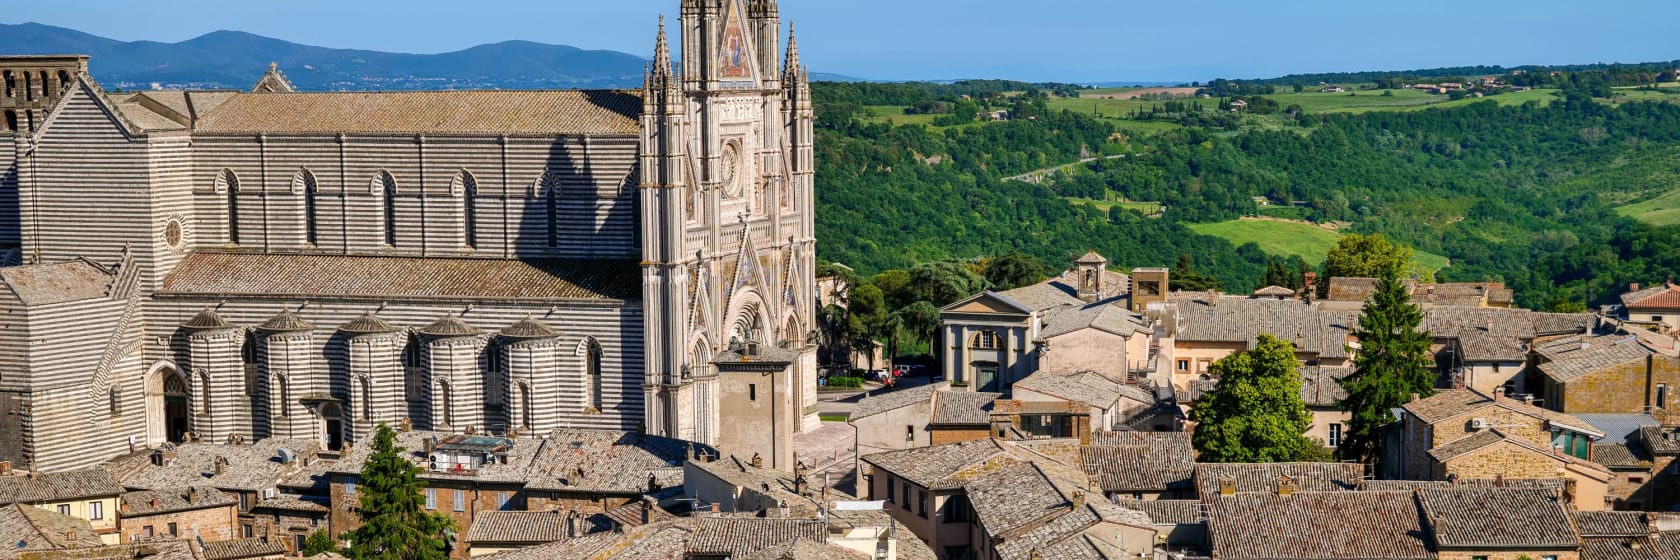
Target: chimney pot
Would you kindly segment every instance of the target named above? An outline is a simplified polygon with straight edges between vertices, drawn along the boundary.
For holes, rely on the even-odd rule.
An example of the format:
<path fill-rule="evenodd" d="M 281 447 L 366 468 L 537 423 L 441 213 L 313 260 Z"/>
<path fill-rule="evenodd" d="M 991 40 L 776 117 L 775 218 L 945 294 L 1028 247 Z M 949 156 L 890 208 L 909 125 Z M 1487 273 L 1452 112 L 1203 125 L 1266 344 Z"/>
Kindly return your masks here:
<path fill-rule="evenodd" d="M 1421 395 L 1418 393 L 1410 393 L 1410 402 L 1419 402 L 1421 399 Z"/>
<path fill-rule="evenodd" d="M 1630 283 L 1629 288 L 1630 292 L 1638 291 L 1642 288 L 1639 283 Z"/>
<path fill-rule="evenodd" d="M 1072 494 L 1071 499 L 1073 509 L 1079 509 L 1084 507 L 1086 498 L 1084 492 L 1075 490 Z"/>
<path fill-rule="evenodd" d="M 0 476 L 10 476 L 12 473 L 12 463 L 9 461 L 0 461 Z"/>
<path fill-rule="evenodd" d="M 1504 395 L 1504 386 L 1494 388 L 1494 401 L 1499 402 L 1503 401 Z"/>
<path fill-rule="evenodd" d="M 1504 488 L 1505 484 L 1503 473 L 1497 473 L 1494 480 L 1494 486 L 1498 488 Z"/>
<path fill-rule="evenodd" d="M 1227 477 L 1223 477 L 1218 480 L 1220 494 L 1224 496 L 1231 496 L 1235 494 L 1235 479 Z"/>
<path fill-rule="evenodd" d="M 1524 402 L 1526 405 L 1533 406 L 1535 401 L 1535 397 L 1531 394 L 1524 396 Z"/>
<path fill-rule="evenodd" d="M 763 464 L 762 458 L 759 453 L 755 453 L 750 460 L 751 466 L 755 468 L 762 468 Z"/>

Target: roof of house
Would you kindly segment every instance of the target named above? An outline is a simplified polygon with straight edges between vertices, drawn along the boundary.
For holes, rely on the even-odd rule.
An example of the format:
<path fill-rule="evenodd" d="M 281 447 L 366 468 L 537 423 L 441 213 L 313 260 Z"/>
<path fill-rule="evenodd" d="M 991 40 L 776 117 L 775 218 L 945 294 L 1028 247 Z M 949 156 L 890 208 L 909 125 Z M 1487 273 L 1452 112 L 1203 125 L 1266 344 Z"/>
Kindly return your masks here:
<path fill-rule="evenodd" d="M 1057 374 L 1040 370 L 1015 383 L 1014 388 L 1018 390 L 1023 389 L 1071 401 L 1083 402 L 1091 406 L 1106 410 L 1114 407 L 1121 397 L 1120 384 L 1094 372 L 1085 372 L 1070 374 Z M 1152 404 L 1154 399 L 1150 398 L 1147 404 Z"/>
<path fill-rule="evenodd" d="M 61 263 L 26 265 L 0 268 L 0 278 L 16 295 L 20 302 L 27 306 L 35 306 L 93 299 L 106 297 L 115 276 L 109 269 L 86 260 L 80 259 Z"/>
<path fill-rule="evenodd" d="M 1079 464 L 1092 481 L 1106 492 L 1157 491 L 1189 487 L 1195 474 L 1194 452 L 1188 432 L 1109 432 L 1093 438 L 1092 444 L 1079 447 Z"/>
<path fill-rule="evenodd" d="M 304 497 L 287 494 L 279 494 L 274 497 L 264 499 L 252 506 L 252 510 L 273 510 L 316 513 L 330 513 L 330 508 L 323 498 Z"/>
<path fill-rule="evenodd" d="M 1450 481 L 1378 480 L 1365 480 L 1360 489 L 1368 491 L 1401 490 L 1409 491 L 1426 488 L 1483 487 L 1534 488 L 1551 490 L 1555 492 L 1562 491 L 1565 487 L 1565 480 L 1561 478 L 1460 478 Z"/>
<path fill-rule="evenodd" d="M 233 560 L 277 556 L 288 553 L 285 547 L 280 541 L 261 538 L 246 538 L 222 541 L 207 541 L 202 543 L 202 554 L 206 560 Z"/>
<path fill-rule="evenodd" d="M 1492 445 L 1506 441 L 1509 437 L 1496 429 L 1487 429 L 1432 448 L 1427 452 L 1438 461 L 1445 462 Z"/>
<path fill-rule="evenodd" d="M 346 92 L 241 94 L 232 96 L 197 121 L 196 133 L 249 134 L 424 133 L 448 135 L 633 135 L 640 132 L 639 120 L 643 102 L 638 92 L 613 90 L 502 90 L 480 91 Z"/>
<path fill-rule="evenodd" d="M 620 506 L 592 516 L 589 520 L 598 526 L 603 525 L 611 527 L 636 527 L 673 519 L 678 517 L 654 503 L 649 498 L 630 502 Z M 645 508 L 648 521 L 644 523 L 642 514 Z"/>
<path fill-rule="evenodd" d="M 587 534 L 577 538 L 535 545 L 478 557 L 490 560 L 564 560 L 596 558 L 596 556 L 627 542 L 629 537 L 624 533 L 612 532 L 601 532 Z M 650 560 L 663 558 L 656 556 L 645 556 Z M 686 536 L 687 532 L 679 530 L 680 535 Z"/>
<path fill-rule="evenodd" d="M 734 556 L 741 556 L 800 539 L 827 543 L 827 526 L 823 521 L 812 519 L 780 518 L 708 517 L 699 519 L 689 540 L 689 551 L 698 554 L 728 554 Z"/>
<path fill-rule="evenodd" d="M 176 445 L 173 459 L 163 465 L 152 464 L 152 453 L 135 453 L 114 459 L 103 465 L 127 488 L 151 490 L 179 489 L 191 486 L 206 485 L 221 489 L 253 491 L 277 487 L 279 481 L 306 467 L 302 459 L 313 457 L 320 449 L 319 443 L 312 440 L 270 438 L 250 444 L 234 445 L 191 443 Z M 282 463 L 281 450 L 287 450 L 294 459 L 291 463 Z M 218 459 L 227 461 L 218 475 L 216 467 Z"/>
<path fill-rule="evenodd" d="M 636 260 L 589 260 L 531 259 L 518 260 L 421 257 L 387 257 L 226 253 L 200 251 L 185 258 L 165 280 L 159 294 L 209 296 L 317 297 L 530 300 L 585 299 L 640 300 L 640 269 Z"/>
<path fill-rule="evenodd" d="M 539 456 L 546 445 L 556 444 L 553 440 L 534 437 L 514 439 L 511 447 L 505 453 L 507 462 L 493 461 L 486 462 L 472 472 L 459 473 L 446 471 L 430 470 L 430 457 L 424 452 L 425 440 L 429 438 L 443 439 L 454 435 L 449 433 L 424 431 L 398 431 L 396 435 L 396 447 L 403 449 L 402 458 L 424 469 L 419 478 L 434 480 L 468 480 L 484 482 L 497 482 L 518 483 L 527 481 L 532 463 Z M 337 474 L 359 475 L 365 463 L 374 453 L 372 445 L 357 445 L 329 467 L 329 472 Z"/>
<path fill-rule="evenodd" d="M 1665 456 L 1680 455 L 1680 429 L 1668 428 L 1659 425 L 1657 426 L 1644 426 L 1639 429 L 1639 440 L 1644 450 L 1654 455 Z"/>
<path fill-rule="evenodd" d="M 1402 408 L 1426 423 L 1433 424 L 1491 406 L 1497 406 L 1521 414 L 1544 420 L 1552 425 L 1566 428 L 1595 437 L 1603 437 L 1605 434 L 1580 418 L 1507 398 L 1496 399 L 1473 389 L 1446 389 L 1430 397 L 1405 403 Z"/>
<path fill-rule="evenodd" d="M 1220 558 L 1230 560 L 1376 560 L 1430 560 L 1434 558 L 1411 491 L 1312 492 L 1308 491 L 1282 496 L 1272 492 L 1216 496 L 1209 501 L 1209 542 Z"/>
<path fill-rule="evenodd" d="M 1476 549 L 1518 547 L 1530 549 L 1573 549 L 1579 542 L 1568 510 L 1555 493 L 1546 490 L 1517 488 L 1458 488 L 1420 489 L 1416 494 L 1421 508 L 1431 525 L 1435 543 L 1442 548 L 1472 548 Z"/>
<path fill-rule="evenodd" d="M 566 538 L 566 516 L 557 511 L 482 511 L 475 514 L 466 535 L 465 542 L 472 543 L 541 543 L 558 541 Z"/>
<path fill-rule="evenodd" d="M 34 476 L 20 475 L 0 477 L 0 504 L 21 503 L 68 500 L 91 497 L 116 497 L 125 490 L 108 471 L 100 468 L 87 468 L 69 471 L 35 473 Z"/>
<path fill-rule="evenodd" d="M 1366 474 L 1364 465 L 1351 463 L 1200 463 L 1195 466 L 1194 478 L 1198 493 L 1203 498 L 1220 495 L 1220 479 L 1229 479 L 1235 482 L 1236 494 L 1253 493 L 1276 493 L 1280 477 L 1287 476 L 1295 480 L 1297 491 L 1313 492 L 1353 490 L 1359 487 Z"/>
<path fill-rule="evenodd" d="M 1093 538 L 1085 531 L 1100 522 L 1109 522 L 1141 527 L 1150 527 L 1154 523 L 1145 513 L 1110 503 L 1101 499 L 1088 499 L 1083 507 L 1057 507 L 1048 517 L 1030 525 L 1017 528 L 995 548 L 1001 560 L 1032 560 L 1035 549 L 1043 558 L 1104 560 L 1124 556 L 1124 551 L 1102 540 Z"/>
<path fill-rule="evenodd" d="M 1680 309 L 1680 284 L 1667 283 L 1667 284 L 1621 294 L 1620 299 L 1624 307 L 1651 309 Z"/>
<path fill-rule="evenodd" d="M 1609 368 L 1632 362 L 1644 360 L 1653 353 L 1641 344 L 1638 337 L 1623 335 L 1578 335 L 1557 338 L 1535 343 L 1532 347 L 1546 362 L 1539 365 L 1539 370 L 1549 378 L 1560 383 L 1566 383 L 1577 378 Z"/>
<path fill-rule="evenodd" d="M 1295 300 L 1251 299 L 1186 293 L 1175 295 L 1177 306 L 1177 340 L 1187 342 L 1210 342 L 1245 343 L 1252 347 L 1260 334 L 1270 334 L 1292 343 L 1298 352 L 1314 354 L 1328 358 L 1348 357 L 1347 345 L 1348 337 L 1357 321 L 1358 312 L 1329 309 Z"/>
<path fill-rule="evenodd" d="M 961 486 L 960 482 L 951 478 L 957 471 L 1006 452 L 999 444 L 990 438 L 866 455 L 862 456 L 861 460 L 909 481 L 930 489 L 949 489 Z"/>
<path fill-rule="evenodd" d="M 1649 456 L 1643 452 L 1642 448 L 1636 444 L 1617 443 L 1613 444 L 1593 443 L 1592 448 L 1593 461 L 1610 469 L 1624 469 L 1647 470 L 1653 465 Z"/>
<path fill-rule="evenodd" d="M 1196 524 L 1205 521 L 1203 510 L 1204 501 L 1198 500 L 1176 500 L 1172 499 L 1154 500 L 1137 499 L 1126 497 L 1121 497 L 1114 500 L 1117 505 L 1127 508 L 1141 511 L 1148 515 L 1152 523 L 1159 525 L 1172 524 Z"/>
<path fill-rule="evenodd" d="M 986 530 L 994 535 L 1003 534 L 1036 520 L 1070 503 L 1070 497 L 1064 495 L 1033 462 L 1011 461 L 989 472 L 975 476 L 965 484 L 968 499 L 977 517 Z"/>
<path fill-rule="evenodd" d="M 1327 299 L 1331 301 L 1366 301 L 1371 294 L 1375 292 L 1378 282 L 1377 278 L 1351 277 L 1332 277 L 1329 281 Z"/>
<path fill-rule="evenodd" d="M 526 478 L 528 490 L 584 490 L 598 492 L 629 493 L 639 494 L 647 490 L 650 474 L 660 487 L 681 486 L 683 479 L 681 464 L 687 454 L 687 443 L 673 439 L 621 431 L 556 429 L 548 434 L 542 450 L 532 462 Z"/>
<path fill-rule="evenodd" d="M 1664 555 L 1655 539 L 1647 536 L 1634 537 L 1581 538 L 1582 546 L 1580 556 L 1581 560 L 1667 560 L 1676 556 Z"/>
<path fill-rule="evenodd" d="M 1070 308 L 1053 314 L 1045 323 L 1038 337 L 1046 339 L 1090 328 L 1099 330 L 1120 336 L 1130 336 L 1137 333 L 1149 331 L 1149 327 L 1140 316 L 1128 310 L 1123 303 L 1104 302 Z"/>
<path fill-rule="evenodd" d="M 934 408 L 930 424 L 936 425 L 989 425 L 990 421 L 989 415 L 993 402 L 1003 395 L 999 393 L 956 391 L 939 391 L 934 396 Z"/>
<path fill-rule="evenodd" d="M 739 488 L 748 488 L 772 496 L 779 502 L 785 502 L 794 507 L 814 505 L 810 499 L 795 492 L 795 474 L 790 472 L 761 467 L 753 467 L 749 462 L 730 454 L 713 461 L 689 461 L 687 465 L 707 473 L 732 486 Z"/>
<path fill-rule="evenodd" d="M 5 535 L 4 548 L 0 548 L 0 557 L 5 557 L 10 552 L 66 548 L 82 546 L 102 546 L 102 542 L 87 520 L 59 514 L 45 509 L 21 504 L 0 505 L 0 535 Z"/>
<path fill-rule="evenodd" d="M 912 405 L 930 402 L 933 398 L 933 394 L 949 386 L 945 381 L 887 392 L 872 396 L 866 393 L 858 402 L 852 414 L 847 418 L 848 422 L 854 421 Z"/>
<path fill-rule="evenodd" d="M 1251 295 L 1257 297 L 1292 297 L 1296 294 L 1295 290 L 1286 287 L 1274 285 L 1270 285 L 1254 291 Z"/>
<path fill-rule="evenodd" d="M 207 556 L 195 553 L 190 540 L 164 540 L 143 543 L 28 551 L 17 556 L 25 560 L 208 560 Z"/>
<path fill-rule="evenodd" d="M 132 517 L 233 506 L 238 504 L 238 500 L 209 485 L 196 485 L 189 488 L 178 489 L 137 491 L 124 493 L 120 498 L 121 517 Z"/>
<path fill-rule="evenodd" d="M 1594 322 L 1593 316 L 1585 313 L 1573 314 L 1537 313 L 1525 309 L 1460 306 L 1435 306 L 1426 310 L 1421 328 L 1437 339 L 1456 339 L 1461 354 L 1460 359 L 1467 361 L 1525 361 L 1527 354 L 1524 342 L 1532 340 L 1538 336 L 1589 332 Z"/>
<path fill-rule="evenodd" d="M 863 553 L 823 541 L 800 538 L 795 540 L 741 556 L 739 560 L 864 560 L 870 557 Z"/>
<path fill-rule="evenodd" d="M 1071 285 L 1062 282 L 1058 279 L 1052 279 L 1045 282 L 997 293 L 1009 300 L 1033 311 L 1041 311 L 1062 306 L 1084 306 L 1085 302 L 1077 297 L 1078 290 Z"/>
<path fill-rule="evenodd" d="M 1583 537 L 1623 537 L 1646 536 L 1651 533 L 1651 521 L 1646 513 L 1635 511 L 1572 511 L 1578 533 Z"/>
<path fill-rule="evenodd" d="M 1335 406 L 1343 399 L 1347 398 L 1348 392 L 1339 382 L 1354 373 L 1353 367 L 1303 366 L 1299 371 L 1302 379 L 1301 393 L 1303 402 L 1309 406 Z"/>

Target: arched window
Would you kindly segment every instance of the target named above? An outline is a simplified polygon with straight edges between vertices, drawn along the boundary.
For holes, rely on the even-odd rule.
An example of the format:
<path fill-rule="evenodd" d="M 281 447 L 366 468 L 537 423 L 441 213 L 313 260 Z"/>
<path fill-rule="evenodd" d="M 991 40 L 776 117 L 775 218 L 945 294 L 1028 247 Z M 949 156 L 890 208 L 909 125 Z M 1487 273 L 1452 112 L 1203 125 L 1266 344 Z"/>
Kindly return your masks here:
<path fill-rule="evenodd" d="M 44 98 L 48 98 L 52 97 L 52 93 L 49 88 L 50 82 L 47 71 L 41 71 L 39 75 L 42 97 Z"/>
<path fill-rule="evenodd" d="M 8 70 L 6 71 L 0 72 L 0 75 L 3 75 L 5 91 L 5 97 L 10 98 L 15 97 L 15 93 L 16 79 L 12 71 Z"/>
<path fill-rule="evenodd" d="M 452 399 L 452 390 L 447 382 L 439 382 L 439 394 L 442 424 L 445 426 L 450 426 L 454 425 Z"/>
<path fill-rule="evenodd" d="M 258 363 L 259 359 L 256 336 L 251 333 L 246 333 L 241 352 L 242 371 L 245 395 L 249 397 L 256 397 L 259 393 L 260 378 L 258 374 Z"/>
<path fill-rule="evenodd" d="M 407 400 L 414 401 L 423 399 L 424 395 L 425 383 L 422 366 L 423 361 L 422 346 L 418 336 L 411 336 L 403 351 L 401 358 L 405 383 L 405 392 Z"/>
<path fill-rule="evenodd" d="M 35 98 L 35 89 L 33 85 L 33 75 L 27 71 L 23 73 L 25 96 L 26 100 L 33 101 Z"/>
<path fill-rule="evenodd" d="M 199 379 L 199 387 L 197 387 L 200 396 L 201 414 L 207 417 L 211 415 L 212 407 L 211 392 L 211 384 L 208 372 L 200 372 Z"/>
<path fill-rule="evenodd" d="M 361 419 L 365 421 L 371 420 L 372 397 L 371 386 L 371 379 L 364 377 L 359 379 L 361 392 L 360 413 Z"/>
<path fill-rule="evenodd" d="M 70 88 L 71 76 L 67 71 L 60 70 L 59 73 L 59 89 L 61 94 Z"/>
<path fill-rule="evenodd" d="M 304 219 L 305 241 L 310 245 L 317 245 L 319 240 L 318 233 L 318 187 L 316 179 L 312 172 L 304 168 L 294 178 L 292 188 L 293 192 L 302 192 L 304 199 Z"/>
<path fill-rule="evenodd" d="M 534 424 L 533 419 L 532 400 L 531 389 L 529 385 L 522 383 L 519 385 L 520 395 L 521 427 L 528 429 Z"/>
<path fill-rule="evenodd" d="M 546 214 L 548 247 L 556 247 L 560 245 L 559 218 L 560 191 L 558 178 L 550 174 L 544 179 L 543 192 Z"/>
<path fill-rule="evenodd" d="M 16 132 L 19 125 L 17 112 L 14 110 L 6 110 L 4 114 L 6 130 Z"/>
<path fill-rule="evenodd" d="M 284 417 L 289 416 L 290 393 L 289 392 L 289 382 L 285 376 L 277 375 L 275 381 L 279 398 L 277 405 L 278 412 L 278 416 Z"/>
<path fill-rule="evenodd" d="M 374 188 L 382 194 L 382 221 L 384 244 L 393 247 L 397 246 L 397 226 L 395 201 L 397 193 L 397 186 L 393 177 L 387 172 L 382 170 L 376 175 Z"/>
<path fill-rule="evenodd" d="M 216 192 L 226 194 L 227 231 L 229 243 L 240 244 L 238 193 L 239 188 L 238 177 L 234 172 L 228 169 L 224 169 L 217 175 L 215 187 Z"/>
<path fill-rule="evenodd" d="M 486 346 L 483 352 L 487 379 L 485 381 L 485 410 L 495 416 L 499 416 L 505 411 L 508 398 L 508 384 L 502 361 L 503 345 L 493 337 Z"/>
<path fill-rule="evenodd" d="M 465 246 L 469 249 L 475 249 L 477 245 L 477 198 L 478 194 L 476 180 L 469 172 L 462 171 L 457 179 L 461 182 L 461 189 L 464 199 L 464 218 L 463 229 Z"/>
<path fill-rule="evenodd" d="M 1001 347 L 1001 338 L 996 331 L 989 330 L 985 330 L 975 334 L 972 338 L 971 347 L 978 349 L 996 349 Z"/>
<path fill-rule="evenodd" d="M 603 376 L 602 372 L 603 356 L 603 350 L 600 344 L 591 338 L 585 341 L 584 355 L 584 366 L 585 380 L 589 396 L 589 405 L 593 410 L 598 412 L 602 410 L 604 401 L 603 394 Z"/>

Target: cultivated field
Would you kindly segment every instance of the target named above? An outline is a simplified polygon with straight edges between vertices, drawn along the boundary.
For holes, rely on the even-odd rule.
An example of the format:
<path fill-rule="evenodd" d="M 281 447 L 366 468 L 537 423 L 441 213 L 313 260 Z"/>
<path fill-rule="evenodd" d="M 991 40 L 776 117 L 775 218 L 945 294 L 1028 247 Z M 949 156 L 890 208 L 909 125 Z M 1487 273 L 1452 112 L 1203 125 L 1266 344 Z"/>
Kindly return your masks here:
<path fill-rule="evenodd" d="M 1615 210 L 1621 214 L 1651 225 L 1659 226 L 1680 225 L 1680 190 L 1674 190 L 1656 198 L 1641 202 L 1619 207 Z"/>
<path fill-rule="evenodd" d="M 1266 253 L 1279 256 L 1299 256 L 1314 266 L 1322 264 L 1326 254 L 1339 241 L 1340 235 L 1334 231 L 1307 223 L 1275 220 L 1262 220 L 1247 219 L 1207 224 L 1194 224 L 1187 226 L 1198 233 L 1223 238 L 1238 246 L 1252 242 L 1257 244 Z M 1419 251 L 1416 258 L 1417 264 L 1425 270 L 1434 271 L 1447 267 L 1450 263 L 1446 257 Z"/>
<path fill-rule="evenodd" d="M 1160 203 L 1150 202 L 1109 201 L 1071 197 L 1064 197 L 1064 199 L 1074 203 L 1088 205 L 1105 212 L 1114 207 L 1118 207 L 1137 211 L 1147 216 L 1154 216 L 1163 212 L 1163 207 Z"/>
<path fill-rule="evenodd" d="M 1191 87 L 1155 87 L 1153 88 L 1103 88 L 1086 91 L 1081 93 L 1080 98 L 1085 99 L 1096 99 L 1129 100 L 1148 95 L 1168 94 L 1177 97 L 1192 97 L 1199 88 Z"/>

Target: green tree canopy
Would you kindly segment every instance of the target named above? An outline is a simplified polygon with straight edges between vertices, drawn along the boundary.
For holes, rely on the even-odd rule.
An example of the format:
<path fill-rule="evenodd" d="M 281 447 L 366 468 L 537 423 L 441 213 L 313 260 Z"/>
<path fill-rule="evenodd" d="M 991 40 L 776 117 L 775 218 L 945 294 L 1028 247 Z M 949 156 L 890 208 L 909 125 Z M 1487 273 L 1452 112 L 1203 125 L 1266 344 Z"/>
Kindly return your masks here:
<path fill-rule="evenodd" d="M 362 525 L 348 533 L 350 546 L 345 552 L 352 558 L 360 560 L 448 560 L 444 532 L 455 529 L 451 517 L 425 511 L 423 493 L 426 484 L 417 477 L 423 470 L 401 456 L 404 450 L 395 446 L 395 432 L 387 425 L 381 423 L 372 443 L 374 452 L 365 463 L 359 477 L 358 496 Z"/>
<path fill-rule="evenodd" d="M 1301 380 L 1293 344 L 1269 334 L 1261 334 L 1254 350 L 1232 354 L 1212 364 L 1209 372 L 1219 379 L 1216 388 L 1196 402 L 1191 412 L 1191 419 L 1197 423 L 1192 442 L 1204 462 L 1277 462 L 1297 460 L 1314 452 L 1311 441 L 1304 434 L 1311 424 L 1312 417 L 1301 397 Z"/>
<path fill-rule="evenodd" d="M 327 529 L 320 529 L 310 534 L 305 540 L 301 554 L 306 557 L 314 556 L 319 554 L 328 553 L 336 553 L 340 552 L 336 541 L 331 535 Z"/>
<path fill-rule="evenodd" d="M 1319 290 L 1321 297 L 1328 293 L 1329 279 L 1340 277 L 1382 278 L 1388 276 L 1402 276 L 1414 271 L 1414 250 L 1409 246 L 1392 242 L 1381 234 L 1362 235 L 1356 233 L 1343 236 L 1325 257 L 1323 278 Z"/>
<path fill-rule="evenodd" d="M 1171 289 L 1187 291 L 1208 291 L 1221 289 L 1220 281 L 1212 276 L 1200 273 L 1195 266 L 1193 258 L 1188 254 L 1179 254 L 1176 265 L 1171 271 Z"/>
<path fill-rule="evenodd" d="M 1418 330 L 1422 319 L 1422 311 L 1411 302 L 1409 290 L 1396 274 L 1391 273 L 1380 278 L 1376 291 L 1366 303 L 1355 333 L 1361 344 L 1354 361 L 1355 372 L 1341 381 L 1349 396 L 1339 403 L 1340 408 L 1351 413 L 1346 438 L 1337 452 L 1341 458 L 1373 465 L 1379 456 L 1383 426 L 1393 421 L 1391 409 L 1404 405 L 1414 393 L 1423 396 L 1432 395 L 1435 377 L 1428 369 L 1428 352 L 1431 342 L 1430 334 Z"/>
<path fill-rule="evenodd" d="M 1011 251 L 992 258 L 985 267 L 984 278 L 997 290 L 1007 290 L 1040 283 L 1045 279 L 1049 268 L 1044 262 L 1036 257 L 1017 251 Z"/>
<path fill-rule="evenodd" d="M 918 264 L 910 269 L 908 286 L 916 299 L 930 303 L 937 308 L 950 304 L 980 292 L 988 287 L 986 280 L 975 274 L 964 262 L 953 260 L 942 260 Z"/>

